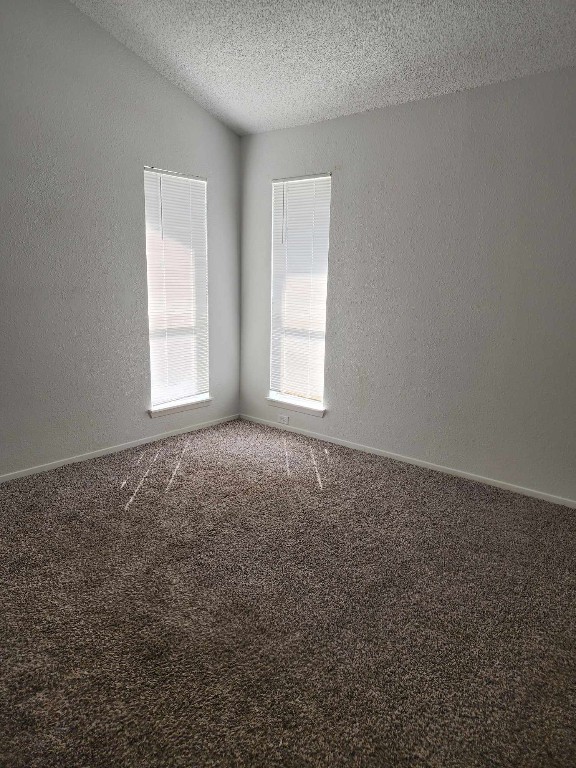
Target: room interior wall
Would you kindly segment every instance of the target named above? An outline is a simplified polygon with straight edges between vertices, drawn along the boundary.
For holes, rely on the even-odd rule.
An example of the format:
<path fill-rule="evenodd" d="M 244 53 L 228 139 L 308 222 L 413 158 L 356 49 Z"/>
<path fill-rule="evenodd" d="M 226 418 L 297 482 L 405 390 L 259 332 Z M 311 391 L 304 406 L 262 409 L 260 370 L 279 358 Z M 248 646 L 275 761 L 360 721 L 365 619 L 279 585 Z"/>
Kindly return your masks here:
<path fill-rule="evenodd" d="M 0 32 L 0 217 L 0 385 L 0 476 L 156 437 L 242 413 L 275 424 L 281 412 L 267 404 L 269 336 L 271 180 L 331 170 L 333 181 L 328 306 L 325 419 L 289 412 L 290 427 L 568 499 L 576 499 L 576 347 L 575 343 L 576 221 L 576 70 L 568 69 L 448 96 L 241 139 L 236 136 L 65 0 L 2 0 Z M 208 178 L 211 404 L 205 408 L 150 420 L 142 166 L 152 165 Z M 242 369 L 239 383 L 239 234 L 242 229 Z"/>
<path fill-rule="evenodd" d="M 0 204 L 1 208 L 0 353 L 0 476 L 75 456 L 153 437 L 237 414 L 239 383 L 239 138 L 65 0 L 2 0 L 0 31 Z M 208 214 L 210 321 L 210 388 L 213 401 L 208 407 L 153 419 L 147 415 L 150 399 L 143 178 L 145 164 L 208 178 Z"/>
<path fill-rule="evenodd" d="M 325 172 L 333 174 L 328 288 L 325 384 L 326 416 L 322 419 L 289 411 L 290 427 L 558 497 L 576 500 L 576 298 L 576 69 L 564 70 L 312 125 L 243 137 L 242 309 L 241 412 L 248 416 L 275 424 L 282 412 L 266 403 L 269 383 L 271 179 Z"/>

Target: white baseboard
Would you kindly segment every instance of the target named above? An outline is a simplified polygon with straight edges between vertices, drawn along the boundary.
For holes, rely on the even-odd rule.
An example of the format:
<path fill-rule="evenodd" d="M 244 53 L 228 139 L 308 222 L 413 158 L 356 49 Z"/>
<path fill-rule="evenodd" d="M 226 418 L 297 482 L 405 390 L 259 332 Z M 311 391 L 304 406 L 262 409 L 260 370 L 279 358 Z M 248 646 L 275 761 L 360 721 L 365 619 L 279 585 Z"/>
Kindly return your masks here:
<path fill-rule="evenodd" d="M 279 429 L 305 435 L 316 439 L 369 453 L 382 456 L 407 463 L 482 483 L 531 497 L 572 508 L 576 508 L 576 500 L 570 499 L 523 487 L 452 468 L 434 464 L 429 462 L 379 449 L 313 432 L 309 430 L 282 425 L 278 423 L 259 418 L 246 414 L 240 414 L 241 419 Z"/>
<path fill-rule="evenodd" d="M 0 483 L 21 477 L 46 471 L 66 465 L 118 452 L 176 435 L 194 431 L 230 421 L 239 418 L 271 427 L 304 435 L 327 442 L 400 461 L 433 470 L 464 478 L 571 508 L 576 508 L 576 500 L 562 497 L 467 472 L 376 448 L 328 436 L 308 430 L 283 425 L 246 414 L 235 414 L 229 416 L 151 436 L 44 464 L 0 475 Z"/>
<path fill-rule="evenodd" d="M 176 435 L 194 431 L 237 419 L 239 418 L 239 414 L 235 414 L 229 416 L 178 429 L 148 437 L 139 439 L 122 444 L 108 447 L 94 451 L 40 465 L 19 470 L 6 474 L 0 475 L 0 483 L 15 479 L 21 477 L 46 471 L 70 464 L 118 452 Z"/>

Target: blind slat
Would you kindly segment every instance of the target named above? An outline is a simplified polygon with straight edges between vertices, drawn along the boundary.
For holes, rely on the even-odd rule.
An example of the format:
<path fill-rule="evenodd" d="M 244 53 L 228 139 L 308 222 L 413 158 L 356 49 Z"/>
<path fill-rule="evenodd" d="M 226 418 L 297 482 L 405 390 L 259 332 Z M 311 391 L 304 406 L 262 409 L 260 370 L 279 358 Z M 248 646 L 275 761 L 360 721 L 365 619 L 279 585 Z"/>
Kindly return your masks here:
<path fill-rule="evenodd" d="M 206 187 L 205 181 L 144 170 L 147 273 L 152 406 L 157 406 L 209 393 Z"/>
<path fill-rule="evenodd" d="M 331 188 L 331 177 L 321 177 L 277 182 L 273 182 L 271 344 L 270 391 L 283 395 L 322 402 L 324 389 L 324 361 Z"/>

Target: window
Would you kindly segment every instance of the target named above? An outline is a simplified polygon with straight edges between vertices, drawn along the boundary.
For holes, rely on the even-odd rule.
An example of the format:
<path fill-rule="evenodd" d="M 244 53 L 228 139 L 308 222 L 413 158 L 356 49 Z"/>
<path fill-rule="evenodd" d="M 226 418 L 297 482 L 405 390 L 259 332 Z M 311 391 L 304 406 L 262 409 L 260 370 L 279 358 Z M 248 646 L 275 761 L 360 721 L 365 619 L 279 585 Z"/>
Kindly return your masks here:
<path fill-rule="evenodd" d="M 323 411 L 326 305 L 331 188 L 331 176 L 273 182 L 271 353 L 269 401 L 295 406 L 308 412 Z"/>
<path fill-rule="evenodd" d="M 209 399 L 207 261 L 206 181 L 151 169 L 144 169 L 150 360 L 151 372 L 151 416 L 206 404 Z"/>

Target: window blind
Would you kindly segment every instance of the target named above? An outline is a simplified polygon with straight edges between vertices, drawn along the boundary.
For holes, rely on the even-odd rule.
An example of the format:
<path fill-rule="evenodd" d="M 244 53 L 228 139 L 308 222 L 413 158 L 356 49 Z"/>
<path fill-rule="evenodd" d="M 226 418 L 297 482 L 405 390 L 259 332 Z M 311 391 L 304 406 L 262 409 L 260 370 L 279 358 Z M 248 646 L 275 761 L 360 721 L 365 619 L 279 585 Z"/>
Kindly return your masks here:
<path fill-rule="evenodd" d="M 327 280 L 329 240 L 331 176 L 273 182 L 271 350 L 270 371 L 270 394 L 285 399 L 306 400 L 321 404 L 323 400 Z"/>
<path fill-rule="evenodd" d="M 146 169 L 144 172 L 149 331 L 152 407 L 166 405 L 172 406 L 207 398 L 209 390 L 207 263 L 207 246 L 206 181 Z"/>

